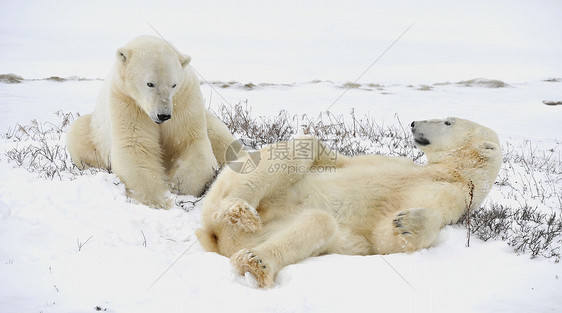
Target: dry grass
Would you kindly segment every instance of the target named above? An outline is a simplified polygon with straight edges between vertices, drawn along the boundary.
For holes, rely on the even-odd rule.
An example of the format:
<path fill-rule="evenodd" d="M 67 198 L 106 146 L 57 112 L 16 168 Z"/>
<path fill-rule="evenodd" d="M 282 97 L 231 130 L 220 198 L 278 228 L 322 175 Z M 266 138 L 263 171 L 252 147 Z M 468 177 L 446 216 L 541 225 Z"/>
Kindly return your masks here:
<path fill-rule="evenodd" d="M 75 118 L 74 114 L 59 112 L 55 113 L 61 118 L 60 124 L 44 123 L 40 123 L 33 119 L 30 124 L 24 125 L 17 124 L 13 129 L 9 129 L 6 133 L 2 134 L 2 138 L 14 143 L 16 143 L 15 147 L 5 152 L 5 154 L 10 162 L 14 162 L 17 166 L 22 167 L 33 173 L 37 173 L 38 177 L 48 179 L 74 179 L 78 176 L 94 173 L 107 170 L 91 168 L 85 171 L 80 170 L 73 164 L 63 139 L 63 137 L 69 125 Z"/>
<path fill-rule="evenodd" d="M 492 192 L 495 202 L 489 201 L 479 210 L 472 211 L 470 215 L 470 233 L 483 240 L 503 240 L 518 253 L 524 253 L 534 257 L 552 258 L 557 263 L 560 259 L 560 248 L 562 244 L 562 155 L 558 146 L 548 149 L 540 149 L 527 140 L 517 145 L 508 142 L 503 145 L 504 156 L 503 165 Z M 381 125 L 368 116 L 357 118 L 353 109 L 348 116 L 337 116 L 330 113 L 324 113 L 316 117 L 304 115 L 291 115 L 284 110 L 273 116 L 254 116 L 246 101 L 232 107 L 220 106 L 216 113 L 225 123 L 233 134 L 246 145 L 256 149 L 275 142 L 288 140 L 297 135 L 307 134 L 317 136 L 334 149 L 348 156 L 369 153 L 407 157 L 421 163 L 424 159 L 423 153 L 413 146 L 410 132 L 405 129 L 398 117 L 393 125 Z M 81 171 L 72 164 L 64 143 L 64 134 L 75 115 L 58 112 L 61 122 L 56 124 L 33 122 L 27 125 L 18 125 L 1 136 L 12 148 L 5 152 L 9 161 L 36 174 L 39 178 L 68 180 L 105 170 L 93 169 Z M 458 223 L 465 226 L 468 220 L 464 218 Z"/>
<path fill-rule="evenodd" d="M 502 81 L 498 80 L 479 78 L 475 79 L 457 82 L 456 84 L 468 87 L 474 87 L 474 86 L 490 88 L 501 88 L 510 87 L 510 85 Z"/>
<path fill-rule="evenodd" d="M 14 74 L 0 74 L 0 82 L 5 83 L 11 84 L 20 83 L 24 80 L 22 77 Z"/>

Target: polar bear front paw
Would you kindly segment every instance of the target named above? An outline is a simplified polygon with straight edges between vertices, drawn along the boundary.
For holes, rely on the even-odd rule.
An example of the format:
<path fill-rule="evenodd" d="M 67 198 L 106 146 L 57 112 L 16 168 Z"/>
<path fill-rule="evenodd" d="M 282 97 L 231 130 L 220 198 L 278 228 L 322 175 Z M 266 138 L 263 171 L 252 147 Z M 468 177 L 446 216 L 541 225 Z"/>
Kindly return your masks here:
<path fill-rule="evenodd" d="M 253 233 L 258 232 L 262 229 L 262 225 L 261 220 L 258 213 L 256 209 L 255 209 L 245 201 L 241 199 L 236 199 L 233 204 L 229 206 L 225 209 L 220 211 L 216 214 L 215 218 L 225 221 L 227 223 L 240 227 L 243 231 Z"/>
<path fill-rule="evenodd" d="M 153 195 L 147 195 L 146 193 L 142 193 L 136 192 L 132 190 L 127 190 L 127 196 L 135 201 L 133 202 L 138 202 L 145 205 L 155 209 L 162 209 L 167 210 L 173 207 L 173 203 L 171 195 L 168 191 L 162 195 L 155 192 Z"/>
<path fill-rule="evenodd" d="M 272 268 L 253 252 L 248 249 L 243 249 L 231 256 L 230 260 L 237 272 L 241 275 L 248 273 L 252 274 L 256 280 L 260 288 L 267 288 L 273 286 L 273 279 Z"/>
<path fill-rule="evenodd" d="M 419 209 L 409 209 L 398 212 L 393 220 L 393 224 L 395 228 L 395 232 L 401 235 L 409 236 L 414 235 L 420 232 L 423 228 L 424 218 Z"/>
<path fill-rule="evenodd" d="M 409 209 L 398 212 L 393 220 L 394 232 L 404 242 L 403 251 L 414 251 L 423 248 L 429 247 L 436 238 L 442 223 L 442 218 L 440 214 L 434 210 L 423 208 L 417 208 L 413 209 Z"/>

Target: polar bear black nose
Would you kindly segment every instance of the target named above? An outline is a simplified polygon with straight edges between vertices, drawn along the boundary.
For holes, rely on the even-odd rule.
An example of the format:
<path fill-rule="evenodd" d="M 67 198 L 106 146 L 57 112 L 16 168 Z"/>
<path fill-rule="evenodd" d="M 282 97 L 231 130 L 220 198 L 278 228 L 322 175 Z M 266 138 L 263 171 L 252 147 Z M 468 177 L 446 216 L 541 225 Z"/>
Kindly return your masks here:
<path fill-rule="evenodd" d="M 163 122 L 170 119 L 171 117 L 171 115 L 165 114 L 158 114 L 157 117 L 159 120 Z"/>
<path fill-rule="evenodd" d="M 414 121 L 409 125 L 413 128 L 415 125 L 415 121 Z"/>

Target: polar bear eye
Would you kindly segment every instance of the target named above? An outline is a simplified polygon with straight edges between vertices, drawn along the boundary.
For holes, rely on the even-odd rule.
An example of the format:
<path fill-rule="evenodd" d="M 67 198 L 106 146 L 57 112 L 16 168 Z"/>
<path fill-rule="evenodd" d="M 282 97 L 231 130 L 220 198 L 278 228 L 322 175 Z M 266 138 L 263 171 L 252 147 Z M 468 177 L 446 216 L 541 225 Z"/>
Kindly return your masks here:
<path fill-rule="evenodd" d="M 172 88 L 175 88 L 176 86 L 176 84 L 174 84 L 173 83 Z"/>
<path fill-rule="evenodd" d="M 154 86 L 154 84 L 150 82 L 149 83 L 148 81 L 147 86 L 153 88 Z"/>
<path fill-rule="evenodd" d="M 451 122 L 447 121 L 446 121 L 443 123 L 447 126 L 450 126 L 451 124 Z"/>

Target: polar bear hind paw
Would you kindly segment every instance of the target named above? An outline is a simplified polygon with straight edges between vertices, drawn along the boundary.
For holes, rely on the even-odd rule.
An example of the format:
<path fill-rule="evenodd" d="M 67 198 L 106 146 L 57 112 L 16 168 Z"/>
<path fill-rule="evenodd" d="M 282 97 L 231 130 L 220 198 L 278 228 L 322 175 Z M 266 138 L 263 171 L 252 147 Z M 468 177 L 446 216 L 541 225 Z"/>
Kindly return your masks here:
<path fill-rule="evenodd" d="M 237 272 L 241 275 L 248 273 L 252 274 L 257 281 L 258 287 L 263 288 L 273 287 L 273 276 L 270 271 L 271 271 L 271 267 L 267 264 L 258 256 L 255 253 L 248 249 L 243 249 L 231 256 L 230 260 L 233 266 Z"/>
<path fill-rule="evenodd" d="M 246 232 L 253 233 L 258 232 L 262 229 L 262 225 L 261 220 L 257 211 L 250 205 L 245 201 L 238 198 L 231 206 L 227 207 L 227 209 L 219 211 L 216 218 L 224 221 L 229 224 L 237 226 Z"/>

